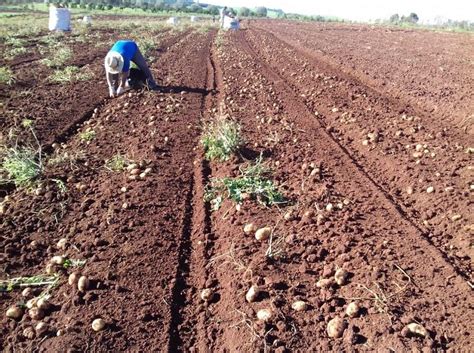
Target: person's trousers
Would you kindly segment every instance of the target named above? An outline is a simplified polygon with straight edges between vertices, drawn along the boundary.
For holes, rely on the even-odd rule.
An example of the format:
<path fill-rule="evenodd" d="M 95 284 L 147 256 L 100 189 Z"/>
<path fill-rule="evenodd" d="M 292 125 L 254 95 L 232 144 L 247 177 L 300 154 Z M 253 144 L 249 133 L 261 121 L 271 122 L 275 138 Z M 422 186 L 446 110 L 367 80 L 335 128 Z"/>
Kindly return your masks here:
<path fill-rule="evenodd" d="M 147 64 L 145 59 L 141 53 L 139 49 L 138 48 L 132 60 L 145 75 L 150 83 L 155 83 L 153 76 Z"/>

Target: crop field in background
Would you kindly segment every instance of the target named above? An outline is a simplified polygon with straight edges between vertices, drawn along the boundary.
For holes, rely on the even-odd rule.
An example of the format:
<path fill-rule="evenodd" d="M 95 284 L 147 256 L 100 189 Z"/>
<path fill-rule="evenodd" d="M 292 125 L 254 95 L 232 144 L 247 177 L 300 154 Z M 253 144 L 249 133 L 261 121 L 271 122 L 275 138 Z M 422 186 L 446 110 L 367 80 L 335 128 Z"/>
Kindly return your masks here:
<path fill-rule="evenodd" d="M 245 20 L 240 31 L 224 32 L 210 18 L 193 23 L 183 18 L 177 26 L 166 25 L 164 17 L 94 16 L 91 28 L 74 20 L 71 33 L 48 33 L 46 14 L 2 16 L 0 51 L 0 266 L 0 341 L 5 352 L 36 351 L 272 352 L 473 350 L 472 296 L 474 153 L 474 37 L 467 33 L 442 33 L 361 25 L 292 22 L 280 20 Z M 131 90 L 116 99 L 109 99 L 102 60 L 116 39 L 136 39 L 160 86 L 160 91 Z"/>

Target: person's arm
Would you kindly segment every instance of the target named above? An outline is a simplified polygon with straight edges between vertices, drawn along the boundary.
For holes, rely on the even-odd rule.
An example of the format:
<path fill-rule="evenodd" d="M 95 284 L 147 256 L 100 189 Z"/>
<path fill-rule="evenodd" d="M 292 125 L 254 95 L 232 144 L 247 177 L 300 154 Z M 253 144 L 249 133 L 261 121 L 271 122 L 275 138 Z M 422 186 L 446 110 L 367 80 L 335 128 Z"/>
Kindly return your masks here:
<path fill-rule="evenodd" d="M 117 95 L 121 95 L 126 89 L 126 83 L 129 76 L 129 72 L 131 71 L 125 71 L 127 72 L 122 72 L 120 79 L 119 86 L 117 90 Z"/>
<path fill-rule="evenodd" d="M 109 89 L 109 96 L 113 98 L 114 97 L 115 97 L 116 92 L 114 86 L 114 75 L 108 72 L 106 72 L 106 76 Z"/>

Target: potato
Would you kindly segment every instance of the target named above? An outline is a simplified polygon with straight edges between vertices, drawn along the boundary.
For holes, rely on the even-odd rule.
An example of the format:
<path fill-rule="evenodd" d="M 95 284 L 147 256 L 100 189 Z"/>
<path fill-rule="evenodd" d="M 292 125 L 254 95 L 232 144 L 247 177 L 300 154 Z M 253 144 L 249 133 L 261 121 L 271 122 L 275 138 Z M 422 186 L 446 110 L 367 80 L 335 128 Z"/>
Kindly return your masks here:
<path fill-rule="evenodd" d="M 253 223 L 249 223 L 244 226 L 244 233 L 248 235 L 249 234 L 254 233 L 257 229 L 257 228 Z"/>
<path fill-rule="evenodd" d="M 37 301 L 36 304 L 37 308 L 38 308 L 41 310 L 46 311 L 51 308 L 51 304 L 48 299 L 49 298 L 44 297 L 40 297 Z"/>
<path fill-rule="evenodd" d="M 258 229 L 255 233 L 255 238 L 260 241 L 264 241 L 268 239 L 270 236 L 272 232 L 272 228 L 270 227 L 265 227 Z"/>
<path fill-rule="evenodd" d="M 252 285 L 249 289 L 246 294 L 246 299 L 248 303 L 253 302 L 257 299 L 260 292 L 260 291 L 257 285 Z"/>
<path fill-rule="evenodd" d="M 413 335 L 422 337 L 426 337 L 428 335 L 428 331 L 421 325 L 416 323 L 411 323 L 407 325 L 404 330 L 409 335 Z"/>
<path fill-rule="evenodd" d="M 22 333 L 25 338 L 29 339 L 33 339 L 35 336 L 35 332 L 33 328 L 32 327 L 28 327 L 24 329 Z"/>
<path fill-rule="evenodd" d="M 67 239 L 65 238 L 61 238 L 57 243 L 57 245 L 56 245 L 58 249 L 65 249 L 67 244 Z"/>
<path fill-rule="evenodd" d="M 202 300 L 208 302 L 212 300 L 214 295 L 214 294 L 212 290 L 213 289 L 207 288 L 203 290 L 202 291 L 200 296 Z"/>
<path fill-rule="evenodd" d="M 90 283 L 89 279 L 85 276 L 81 276 L 78 281 L 78 290 L 82 292 L 87 290 L 89 287 Z"/>
<path fill-rule="evenodd" d="M 53 256 L 52 260 L 51 258 L 51 263 L 55 264 L 56 265 L 61 265 L 59 266 L 63 265 L 66 259 L 62 256 L 58 256 L 60 255 L 56 256 Z"/>
<path fill-rule="evenodd" d="M 334 278 L 329 278 L 327 279 L 320 279 L 316 284 L 317 287 L 320 288 L 328 288 L 332 286 L 335 282 Z"/>
<path fill-rule="evenodd" d="M 9 318 L 17 320 L 21 318 L 23 315 L 23 311 L 20 307 L 16 306 L 12 306 L 8 308 L 6 312 L 6 316 Z"/>
<path fill-rule="evenodd" d="M 36 307 L 32 307 L 28 312 L 28 315 L 34 320 L 40 320 L 44 318 L 44 314 L 43 310 L 40 309 Z"/>
<path fill-rule="evenodd" d="M 291 306 L 293 310 L 300 312 L 301 311 L 306 311 L 308 306 L 306 302 L 299 300 L 301 301 L 297 301 L 293 302 Z"/>
<path fill-rule="evenodd" d="M 351 302 L 347 307 L 345 312 L 347 316 L 351 317 L 352 318 L 356 317 L 359 314 L 360 308 L 357 302 Z"/>
<path fill-rule="evenodd" d="M 273 314 L 271 310 L 269 309 L 261 309 L 257 312 L 257 316 L 258 320 L 265 322 L 269 322 L 272 318 Z"/>
<path fill-rule="evenodd" d="M 40 321 L 40 323 L 39 321 L 35 327 L 35 329 L 37 336 L 41 336 L 47 332 L 48 330 L 48 325 L 45 323 Z"/>
<path fill-rule="evenodd" d="M 427 193 L 433 193 L 435 189 L 434 188 L 433 186 L 429 186 L 426 190 Z"/>
<path fill-rule="evenodd" d="M 73 285 L 78 281 L 79 275 L 78 273 L 74 272 L 70 274 L 68 278 L 68 283 L 69 285 Z"/>
<path fill-rule="evenodd" d="M 100 318 L 93 320 L 92 324 L 91 325 L 93 330 L 97 332 L 103 330 L 105 328 L 106 324 L 104 320 Z"/>
<path fill-rule="evenodd" d="M 347 283 L 347 280 L 349 273 L 344 269 L 341 268 L 337 270 L 334 276 L 335 282 L 340 286 L 341 286 Z"/>
<path fill-rule="evenodd" d="M 329 321 L 327 325 L 327 333 L 329 337 L 333 338 L 337 338 L 342 337 L 343 334 L 345 329 L 346 324 L 345 324 L 344 320 L 338 317 L 336 317 Z"/>

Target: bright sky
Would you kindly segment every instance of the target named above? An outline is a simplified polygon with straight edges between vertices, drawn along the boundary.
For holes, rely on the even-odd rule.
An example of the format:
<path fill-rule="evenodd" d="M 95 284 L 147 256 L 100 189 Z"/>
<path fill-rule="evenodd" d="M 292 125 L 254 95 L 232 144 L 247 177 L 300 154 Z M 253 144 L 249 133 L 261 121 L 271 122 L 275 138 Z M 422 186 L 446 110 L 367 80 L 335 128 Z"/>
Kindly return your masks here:
<path fill-rule="evenodd" d="M 474 21 L 474 0 L 364 0 L 279 0 L 202 0 L 199 2 L 219 5 L 223 5 L 239 7 L 244 6 L 249 8 L 253 8 L 257 6 L 264 6 L 268 8 L 272 8 L 281 9 L 286 12 L 296 13 L 312 15 L 334 16 L 346 19 L 357 20 L 367 20 L 381 18 L 386 18 L 395 13 L 407 15 L 412 12 L 417 13 L 421 21 L 431 20 L 438 16 L 455 20 L 465 20 Z"/>

